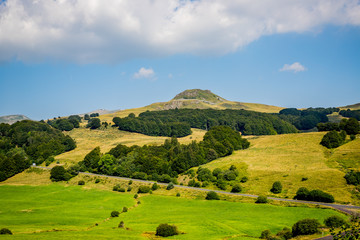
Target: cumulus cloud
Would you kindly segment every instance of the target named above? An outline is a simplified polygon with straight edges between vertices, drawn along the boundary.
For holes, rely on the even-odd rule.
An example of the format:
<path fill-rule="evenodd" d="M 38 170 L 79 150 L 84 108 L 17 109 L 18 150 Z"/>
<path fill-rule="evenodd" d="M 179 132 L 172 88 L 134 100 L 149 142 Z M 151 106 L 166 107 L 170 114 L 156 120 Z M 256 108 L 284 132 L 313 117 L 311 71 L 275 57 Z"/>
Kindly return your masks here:
<path fill-rule="evenodd" d="M 291 71 L 296 73 L 297 72 L 301 72 L 306 70 L 306 68 L 298 62 L 296 62 L 290 65 L 288 64 L 284 64 L 284 66 L 278 71 Z"/>
<path fill-rule="evenodd" d="M 152 68 L 147 69 L 143 67 L 141 68 L 140 68 L 138 72 L 137 72 L 132 76 L 136 79 L 143 79 L 141 78 L 147 79 L 154 80 L 156 79 L 155 74 L 155 73 Z"/>
<path fill-rule="evenodd" d="M 28 62 L 53 60 L 58 61 L 68 61 L 80 63 L 118 62 L 140 57 L 144 58 L 166 56 L 174 54 L 190 53 L 200 55 L 220 55 L 235 51 L 257 39 L 265 35 L 293 32 L 301 33 L 309 31 L 317 30 L 324 25 L 360 25 L 360 2 L 356 0 L 275 0 L 271 1 L 233 0 L 111 0 L 104 1 L 94 0 L 8 0 L 0 4 L 0 61 L 7 61 L 13 59 Z"/>

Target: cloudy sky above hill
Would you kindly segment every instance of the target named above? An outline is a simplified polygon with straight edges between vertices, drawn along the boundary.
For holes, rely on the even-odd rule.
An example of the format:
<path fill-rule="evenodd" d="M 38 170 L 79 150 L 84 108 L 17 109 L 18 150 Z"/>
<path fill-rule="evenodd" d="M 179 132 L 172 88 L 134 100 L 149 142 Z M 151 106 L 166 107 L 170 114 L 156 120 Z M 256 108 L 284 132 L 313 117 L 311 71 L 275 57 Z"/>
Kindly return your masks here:
<path fill-rule="evenodd" d="M 90 111 L 97 108 L 118 109 L 137 107 L 160 101 L 167 101 L 181 91 L 192 88 L 208 89 L 229 100 L 263 103 L 287 107 L 298 107 L 339 106 L 360 102 L 360 0 L 267 0 L 263 1 L 245 0 L 200 0 L 196 1 L 182 0 L 102 0 L 0 0 L 0 115 L 23 114 L 35 119 L 42 119 Z"/>

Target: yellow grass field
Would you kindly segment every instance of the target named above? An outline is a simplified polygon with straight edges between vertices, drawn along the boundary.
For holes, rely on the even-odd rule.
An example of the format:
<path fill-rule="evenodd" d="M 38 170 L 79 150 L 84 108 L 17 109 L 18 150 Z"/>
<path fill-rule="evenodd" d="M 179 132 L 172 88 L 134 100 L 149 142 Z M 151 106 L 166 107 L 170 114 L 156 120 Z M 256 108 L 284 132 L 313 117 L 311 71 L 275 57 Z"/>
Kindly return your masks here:
<path fill-rule="evenodd" d="M 303 133 L 301 134 L 291 134 L 270 136 L 248 137 L 251 144 L 249 149 L 237 151 L 230 156 L 213 161 L 203 166 L 210 169 L 219 168 L 226 169 L 233 165 L 247 174 L 249 181 L 243 184 L 246 193 L 272 195 L 270 191 L 272 185 L 274 181 L 281 181 L 283 188 L 283 192 L 275 196 L 292 198 L 299 187 L 306 187 L 311 190 L 318 189 L 331 193 L 338 202 L 359 202 L 358 198 L 353 200 L 351 192 L 354 188 L 354 186 L 347 185 L 344 178 L 345 172 L 341 171 L 341 167 L 337 162 L 348 162 L 347 157 L 353 162 L 360 162 L 360 138 L 348 143 L 336 149 L 331 151 L 323 147 L 319 144 L 324 133 Z M 302 178 L 309 178 L 303 182 Z"/>
<path fill-rule="evenodd" d="M 109 127 L 108 129 L 100 130 L 92 130 L 85 128 L 81 128 L 75 129 L 67 133 L 76 141 L 77 148 L 69 152 L 64 153 L 55 157 L 56 160 L 60 161 L 61 164 L 65 164 L 66 167 L 72 164 L 83 160 L 86 155 L 87 154 L 96 147 L 100 146 L 102 154 L 107 152 L 114 147 L 119 144 L 123 144 L 128 146 L 137 145 L 141 146 L 146 145 L 159 145 L 163 143 L 169 137 L 157 137 L 149 136 L 137 133 L 132 133 L 118 130 L 117 128 L 113 128 Z M 194 140 L 201 141 L 206 131 L 197 129 L 192 129 L 192 134 L 183 138 L 179 138 L 179 142 L 184 144 L 189 143 Z"/>

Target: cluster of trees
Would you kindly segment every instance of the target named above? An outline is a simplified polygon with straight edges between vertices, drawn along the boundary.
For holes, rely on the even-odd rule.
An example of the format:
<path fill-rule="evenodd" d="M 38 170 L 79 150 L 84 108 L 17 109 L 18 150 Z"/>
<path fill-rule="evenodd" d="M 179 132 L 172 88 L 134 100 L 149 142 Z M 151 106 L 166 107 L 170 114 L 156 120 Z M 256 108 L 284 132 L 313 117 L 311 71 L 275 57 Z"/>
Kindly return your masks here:
<path fill-rule="evenodd" d="M 355 135 L 359 133 L 360 131 L 360 125 L 357 119 L 353 118 L 348 118 L 350 119 L 343 119 L 338 123 L 331 122 L 323 123 L 319 123 L 317 126 L 318 130 L 321 131 L 345 131 L 347 135 Z"/>
<path fill-rule="evenodd" d="M 99 118 L 92 118 L 88 121 L 88 125 L 87 123 L 86 127 L 92 129 L 96 129 L 100 128 L 101 124 L 101 122 Z"/>
<path fill-rule="evenodd" d="M 302 188 L 299 188 L 294 198 L 294 199 L 301 200 L 311 201 L 320 202 L 332 203 L 335 201 L 333 196 L 331 194 L 324 192 L 320 190 L 314 190 L 310 191 L 306 188 L 304 187 L 300 187 Z"/>
<path fill-rule="evenodd" d="M 180 137 L 188 135 L 192 132 L 190 128 L 195 128 L 207 130 L 213 127 L 222 125 L 231 127 L 233 129 L 240 132 L 244 135 L 268 135 L 290 133 L 294 133 L 298 130 L 291 124 L 283 120 L 278 115 L 242 110 L 238 110 L 190 109 L 172 109 L 174 110 L 156 111 L 147 111 L 142 113 L 137 117 L 133 115 L 123 118 L 114 117 L 113 121 L 118 128 L 121 130 L 143 133 L 148 135 L 165 136 L 173 136 Z"/>
<path fill-rule="evenodd" d="M 169 182 L 180 173 L 184 172 L 190 168 L 204 164 L 217 158 L 229 155 L 235 150 L 244 149 L 249 147 L 249 142 L 241 137 L 239 133 L 226 126 L 217 126 L 209 130 L 205 135 L 202 141 L 198 143 L 194 141 L 187 145 L 179 143 L 175 137 L 165 140 L 164 144 L 159 146 L 146 146 L 141 147 L 137 146 L 128 147 L 120 144 L 102 156 L 99 146 L 86 155 L 83 161 L 79 162 L 78 166 L 79 170 L 118 176 L 129 177 L 140 179 L 148 179 L 165 182 Z"/>
<path fill-rule="evenodd" d="M 346 133 L 345 131 L 341 131 L 339 134 L 337 131 L 333 130 L 325 134 L 322 139 L 320 143 L 322 145 L 330 149 L 332 148 L 336 148 L 344 144 L 346 137 Z"/>
<path fill-rule="evenodd" d="M 347 174 L 343 177 L 346 179 L 347 184 L 356 185 L 356 186 L 360 184 L 360 173 L 359 171 L 355 171 L 351 170 L 350 172 L 346 173 Z"/>
<path fill-rule="evenodd" d="M 0 126 L 0 182 L 22 171 L 30 166 L 31 162 L 39 164 L 50 158 L 50 161 L 53 155 L 54 156 L 73 149 L 77 146 L 74 141 L 70 136 L 66 136 L 59 130 L 53 128 L 46 123 L 24 120 L 11 125 L 2 123 Z"/>
<path fill-rule="evenodd" d="M 140 133 L 145 134 L 151 136 L 169 136 L 182 137 L 192 134 L 191 129 L 189 123 L 179 122 L 168 122 L 164 123 L 160 121 L 156 121 L 152 120 L 136 118 L 131 115 L 125 118 L 114 117 L 113 119 L 114 125 L 118 127 L 120 131 L 121 130 Z"/>
<path fill-rule="evenodd" d="M 90 114 L 85 114 L 84 116 L 84 120 L 90 120 L 92 118 L 100 116 L 99 115 L 99 113 L 91 113 L 93 114 L 88 115 Z"/>
<path fill-rule="evenodd" d="M 286 227 L 282 230 L 278 232 L 275 236 L 272 235 L 270 230 L 266 230 L 262 231 L 260 238 L 263 239 L 279 239 L 287 240 L 297 236 L 304 235 L 309 235 L 313 234 L 318 233 L 321 226 L 320 222 L 315 219 L 302 219 L 297 222 L 293 225 L 291 229 Z M 331 229 L 338 228 L 343 226 L 347 226 L 348 224 L 344 219 L 336 215 L 334 215 L 326 218 L 324 221 L 325 226 L 331 228 Z M 352 239 L 352 238 L 345 238 L 347 239 Z M 338 235 L 341 236 L 341 234 Z M 336 234 L 331 234 L 334 235 Z M 358 238 L 353 238 L 354 239 Z"/>
<path fill-rule="evenodd" d="M 47 123 L 53 127 L 62 131 L 70 131 L 75 128 L 79 128 L 80 123 L 81 121 L 81 117 L 77 115 L 72 115 L 67 118 L 60 118 L 52 120 L 48 120 Z"/>
<path fill-rule="evenodd" d="M 348 109 L 346 110 L 342 110 L 338 113 L 344 117 L 350 118 L 354 118 L 358 120 L 359 122 L 360 120 L 360 110 L 352 110 Z"/>
<path fill-rule="evenodd" d="M 329 121 L 327 115 L 333 113 L 333 112 L 337 112 L 340 110 L 337 108 L 310 108 L 303 110 L 299 110 L 295 108 L 286 108 L 288 109 L 284 109 L 279 112 L 279 116 L 283 119 L 293 124 L 297 129 L 302 130 L 308 130 L 313 128 L 317 126 L 318 123 L 324 123 Z"/>

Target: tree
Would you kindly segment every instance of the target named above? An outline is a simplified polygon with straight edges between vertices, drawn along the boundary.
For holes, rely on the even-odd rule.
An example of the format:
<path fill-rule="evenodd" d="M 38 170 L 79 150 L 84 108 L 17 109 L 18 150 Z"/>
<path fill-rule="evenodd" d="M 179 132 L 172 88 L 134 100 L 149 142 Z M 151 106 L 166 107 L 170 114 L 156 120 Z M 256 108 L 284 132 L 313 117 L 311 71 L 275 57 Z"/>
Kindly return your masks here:
<path fill-rule="evenodd" d="M 261 233 L 260 239 L 270 239 L 271 237 L 271 231 L 269 230 L 263 230 Z"/>
<path fill-rule="evenodd" d="M 143 185 L 138 188 L 138 193 L 149 193 L 151 189 L 150 188 L 149 186 L 145 186 Z"/>
<path fill-rule="evenodd" d="M 67 172 L 63 166 L 56 166 L 52 168 L 50 174 L 50 179 L 53 181 L 68 181 L 72 176 Z"/>
<path fill-rule="evenodd" d="M 99 118 L 92 118 L 92 120 L 91 118 L 86 126 L 88 128 L 92 129 L 96 129 L 100 127 L 101 126 L 101 122 Z"/>
<path fill-rule="evenodd" d="M 9 229 L 5 228 L 2 228 L 0 231 L 0 235 L 12 235 L 12 233 Z"/>
<path fill-rule="evenodd" d="M 178 231 L 176 226 L 175 225 L 171 225 L 164 223 L 166 224 L 161 224 L 157 227 L 156 231 L 156 235 L 158 236 L 165 237 L 176 235 L 178 234 Z"/>
<path fill-rule="evenodd" d="M 114 210 L 114 211 L 111 212 L 111 217 L 119 217 L 119 213 L 120 215 L 119 211 Z"/>
<path fill-rule="evenodd" d="M 344 127 L 344 129 L 348 135 L 355 135 L 359 133 L 360 131 L 360 126 L 358 120 L 354 118 L 349 118 L 351 119 L 348 119 Z"/>
<path fill-rule="evenodd" d="M 87 114 L 84 115 L 84 120 L 90 120 L 90 116 Z"/>
<path fill-rule="evenodd" d="M 256 199 L 255 203 L 267 203 L 268 201 L 266 196 L 258 196 L 257 201 Z"/>
<path fill-rule="evenodd" d="M 238 193 L 242 191 L 242 189 L 241 185 L 237 184 L 235 184 L 232 188 L 231 192 L 236 193 Z"/>
<path fill-rule="evenodd" d="M 328 227 L 333 228 L 337 228 L 342 226 L 346 224 L 346 221 L 342 218 L 336 215 L 332 215 L 334 216 L 327 217 L 324 221 L 324 224 Z"/>
<path fill-rule="evenodd" d="M 80 162 L 80 164 L 82 167 L 82 171 L 89 171 L 97 169 L 99 165 L 99 163 L 101 156 L 100 147 L 97 147 L 87 154 L 82 162 Z"/>
<path fill-rule="evenodd" d="M 282 192 L 282 185 L 280 181 L 275 181 L 277 182 L 274 182 L 271 189 L 270 190 L 271 192 L 277 194 Z"/>
<path fill-rule="evenodd" d="M 304 219 L 299 221 L 292 226 L 292 232 L 294 237 L 300 235 L 309 235 L 314 234 L 318 232 L 318 228 L 320 227 L 320 223 L 315 219 Z"/>

